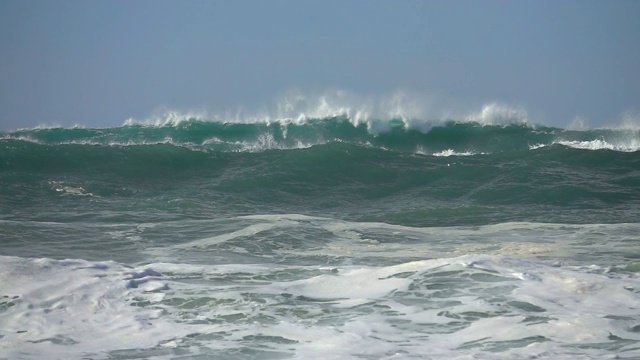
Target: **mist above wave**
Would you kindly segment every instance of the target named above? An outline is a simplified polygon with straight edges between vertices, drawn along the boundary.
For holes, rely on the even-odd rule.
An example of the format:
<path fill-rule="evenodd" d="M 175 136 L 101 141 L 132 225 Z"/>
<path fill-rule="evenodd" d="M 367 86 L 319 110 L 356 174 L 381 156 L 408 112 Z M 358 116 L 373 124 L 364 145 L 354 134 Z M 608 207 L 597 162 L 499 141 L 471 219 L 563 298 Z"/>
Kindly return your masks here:
<path fill-rule="evenodd" d="M 317 95 L 307 95 L 296 93 L 291 93 L 281 97 L 271 105 L 260 109 L 253 109 L 240 108 L 234 111 L 215 112 L 203 110 L 185 112 L 164 108 L 144 119 L 129 118 L 124 122 L 123 126 L 179 126 L 186 121 L 214 122 L 228 124 L 240 124 L 257 123 L 304 124 L 311 120 L 337 118 L 347 118 L 355 127 L 364 124 L 371 133 L 376 134 L 387 132 L 391 129 L 400 125 L 409 130 L 418 130 L 425 133 L 435 126 L 439 126 L 452 121 L 459 123 L 476 123 L 482 125 L 530 124 L 529 115 L 525 109 L 496 102 L 487 103 L 479 109 L 459 109 L 447 108 L 437 104 L 426 96 L 411 95 L 403 92 L 398 92 L 389 96 L 364 96 L 345 91 L 335 91 Z"/>
<path fill-rule="evenodd" d="M 36 128 L 0 134 L 0 140 L 17 140 L 41 144 L 59 144 L 125 146 L 168 144 L 198 150 L 257 152 L 274 149 L 280 150 L 297 149 L 337 142 L 415 153 L 420 155 L 463 156 L 513 150 L 531 150 L 557 145 L 586 150 L 607 150 L 632 152 L 640 149 L 640 117 L 630 113 L 625 114 L 621 124 L 607 129 L 588 128 L 586 119 L 578 117 L 566 129 L 545 126 L 532 120 L 525 108 L 495 102 L 486 104 L 474 109 L 457 109 L 435 102 L 433 98 L 400 92 L 386 96 L 364 96 L 344 91 L 334 91 L 316 95 L 290 93 L 282 96 L 270 106 L 252 110 L 240 108 L 233 112 L 183 111 L 163 109 L 144 119 L 127 119 L 122 126 L 110 128 L 89 128 L 77 125 L 70 128 L 40 126 Z"/>

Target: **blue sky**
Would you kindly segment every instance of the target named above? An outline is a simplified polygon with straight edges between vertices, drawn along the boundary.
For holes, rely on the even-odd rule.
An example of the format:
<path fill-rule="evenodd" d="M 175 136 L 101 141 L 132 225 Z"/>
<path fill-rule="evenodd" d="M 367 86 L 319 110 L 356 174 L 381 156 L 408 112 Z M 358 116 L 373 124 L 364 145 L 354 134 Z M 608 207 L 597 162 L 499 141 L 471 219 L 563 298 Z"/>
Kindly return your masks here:
<path fill-rule="evenodd" d="M 0 0 L 0 130 L 11 130 L 43 124 L 82 125 L 93 127 L 119 126 L 128 118 L 143 119 L 162 107 L 186 112 L 204 109 L 212 113 L 259 107 L 275 102 L 281 94 L 293 91 L 317 95 L 334 88 L 376 98 L 402 91 L 435 106 L 470 109 L 492 102 L 524 108 L 539 122 L 563 127 L 579 116 L 595 127 L 618 122 L 624 113 L 639 114 L 640 105 L 640 1 L 594 1 L 588 0 L 538 1 L 357 1 L 353 0 L 293 1 L 278 0 L 264 1 L 176 1 L 148 0 L 72 1 Z"/>

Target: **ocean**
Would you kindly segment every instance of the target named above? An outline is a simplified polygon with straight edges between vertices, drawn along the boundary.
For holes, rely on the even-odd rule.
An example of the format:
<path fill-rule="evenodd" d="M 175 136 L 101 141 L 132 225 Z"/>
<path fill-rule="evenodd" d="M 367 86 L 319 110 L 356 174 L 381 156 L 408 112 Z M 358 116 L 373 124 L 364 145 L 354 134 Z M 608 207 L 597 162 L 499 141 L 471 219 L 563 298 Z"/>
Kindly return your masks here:
<path fill-rule="evenodd" d="M 573 130 L 532 124 L 518 119 L 505 121 L 376 119 L 364 121 L 343 115 L 314 118 L 230 121 L 186 117 L 157 123 L 131 121 L 114 128 L 45 127 L 0 133 L 0 359 L 640 359 L 640 129 L 629 127 Z"/>

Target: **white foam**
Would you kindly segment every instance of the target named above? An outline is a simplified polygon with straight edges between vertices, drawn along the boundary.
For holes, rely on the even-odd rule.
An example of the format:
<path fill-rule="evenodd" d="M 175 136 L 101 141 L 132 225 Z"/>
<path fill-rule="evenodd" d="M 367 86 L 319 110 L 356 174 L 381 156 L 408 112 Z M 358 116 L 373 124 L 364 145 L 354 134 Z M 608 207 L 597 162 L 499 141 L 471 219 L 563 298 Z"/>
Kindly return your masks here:
<path fill-rule="evenodd" d="M 529 122 L 528 115 L 525 109 L 518 107 L 514 107 L 498 103 L 489 103 L 482 107 L 481 111 L 471 114 L 466 117 L 466 120 L 472 122 L 476 122 L 483 125 L 498 125 L 521 124 L 528 124 Z"/>
<path fill-rule="evenodd" d="M 440 157 L 461 156 L 471 156 L 479 154 L 474 152 L 469 151 L 463 152 L 457 152 L 452 149 L 448 149 L 437 153 L 434 153 L 433 156 Z"/>
<path fill-rule="evenodd" d="M 127 287 L 127 278 L 137 274 L 138 281 L 145 281 L 145 273 L 110 262 L 95 263 L 79 260 L 26 259 L 1 256 L 0 261 L 0 294 L 12 304 L 0 313 L 0 357 L 29 359 L 50 358 L 80 359 L 84 354 L 95 354 L 93 358 L 106 358 L 106 352 L 121 349 L 153 347 L 161 341 L 183 336 L 194 329 L 187 329 L 163 319 L 158 309 L 130 306 L 132 299 L 145 296 L 144 292 L 161 290 L 156 286 L 137 288 Z"/>
<path fill-rule="evenodd" d="M 63 182 L 59 181 L 49 181 L 48 183 L 54 191 L 58 192 L 66 196 L 81 196 L 100 197 L 90 192 L 86 191 L 83 187 L 79 186 L 74 186 L 68 185 Z"/>
<path fill-rule="evenodd" d="M 115 350 L 133 349 L 138 357 L 158 356 L 158 349 L 177 349 L 179 353 L 165 352 L 167 357 L 180 355 L 232 357 L 242 351 L 275 352 L 295 359 L 420 358 L 440 359 L 463 358 L 472 353 L 476 359 L 559 358 L 598 358 L 617 354 L 623 358 L 639 356 L 640 333 L 630 330 L 640 322 L 637 309 L 640 298 L 638 278 L 632 275 L 596 273 L 577 267 L 552 267 L 536 261 L 504 256 L 466 255 L 460 257 L 413 261 L 387 266 L 345 265 L 330 267 L 291 265 L 199 265 L 158 263 L 132 268 L 111 262 L 98 262 L 0 257 L 0 298 L 5 307 L 0 313 L 0 358 L 110 358 Z M 617 341 L 615 348 L 606 345 Z"/>
<path fill-rule="evenodd" d="M 534 150 L 546 147 L 549 145 L 545 144 L 539 143 L 537 144 L 529 145 L 529 150 Z"/>
<path fill-rule="evenodd" d="M 626 141 L 615 141 L 600 139 L 585 141 L 575 141 L 557 140 L 555 143 L 574 148 L 590 150 L 610 150 L 624 152 L 634 152 L 640 150 L 640 139 L 636 138 L 633 138 Z"/>
<path fill-rule="evenodd" d="M 430 261 L 417 261 L 389 267 L 375 268 L 360 267 L 341 271 L 335 274 L 323 275 L 307 279 L 285 283 L 276 287 L 277 291 L 288 292 L 316 299 L 349 299 L 358 303 L 366 299 L 374 299 L 382 297 L 400 289 L 406 289 L 412 281 L 405 278 L 396 278 L 391 276 L 404 272 L 422 271 L 443 265 L 448 262 Z"/>

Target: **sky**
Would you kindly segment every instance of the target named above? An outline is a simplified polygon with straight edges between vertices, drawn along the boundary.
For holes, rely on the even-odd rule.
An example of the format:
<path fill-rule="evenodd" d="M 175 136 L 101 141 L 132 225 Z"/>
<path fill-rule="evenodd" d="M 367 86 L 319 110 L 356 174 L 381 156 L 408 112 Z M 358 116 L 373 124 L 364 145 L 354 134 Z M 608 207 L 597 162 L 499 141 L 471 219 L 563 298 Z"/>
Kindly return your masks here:
<path fill-rule="evenodd" d="M 526 110 L 535 122 L 563 127 L 577 119 L 596 127 L 615 123 L 624 117 L 640 117 L 640 13 L 640 1 L 563 0 L 471 1 L 285 0 L 184 1 L 147 0 L 125 1 L 65 0 L 0 0 L 0 132 L 43 125 L 103 127 L 119 126 L 129 118 L 144 119 L 161 110 L 221 112 L 268 107 L 285 94 L 296 93 L 314 97 L 340 90 L 377 101 L 401 93 L 442 112 L 481 108 L 483 104 L 496 103 Z"/>

